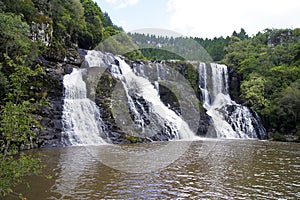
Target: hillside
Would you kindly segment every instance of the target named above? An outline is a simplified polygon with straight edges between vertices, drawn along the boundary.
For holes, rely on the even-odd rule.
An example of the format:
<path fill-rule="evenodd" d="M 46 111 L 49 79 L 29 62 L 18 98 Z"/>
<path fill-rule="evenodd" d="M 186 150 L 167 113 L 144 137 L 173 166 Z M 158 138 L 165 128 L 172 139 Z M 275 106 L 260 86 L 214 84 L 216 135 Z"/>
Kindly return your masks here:
<path fill-rule="evenodd" d="M 0 0 L 0 7 L 0 117 L 0 196 L 11 193 L 14 186 L 20 184 L 24 176 L 34 173 L 38 173 L 43 166 L 39 157 L 22 154 L 18 157 L 14 157 L 20 150 L 39 147 L 44 137 L 49 141 L 56 141 L 60 139 L 57 133 L 62 128 L 60 124 L 61 116 L 62 76 L 74 67 L 81 66 L 82 58 L 77 51 L 77 48 L 93 49 L 102 41 L 112 35 L 122 32 L 122 28 L 118 27 L 112 23 L 107 13 L 103 13 L 93 0 L 51 0 Z"/>
<path fill-rule="evenodd" d="M 267 29 L 263 32 L 257 33 L 255 36 L 249 37 L 243 28 L 239 33 L 234 31 L 231 37 L 210 39 L 179 37 L 175 38 L 135 33 L 130 34 L 136 44 L 141 48 L 141 52 L 149 59 L 159 59 L 166 60 L 170 59 L 189 60 L 201 60 L 207 62 L 215 61 L 224 63 L 236 70 L 238 74 L 236 78 L 241 85 L 232 89 L 231 94 L 234 99 L 244 104 L 249 106 L 259 114 L 262 118 L 264 125 L 269 133 L 269 137 L 279 140 L 292 140 L 300 135 L 300 92 L 299 88 L 300 74 L 300 29 Z M 198 47 L 197 51 L 194 47 Z M 204 49 L 198 50 L 203 47 Z"/>
<path fill-rule="evenodd" d="M 150 60 L 199 60 L 205 62 L 217 62 L 226 64 L 229 68 L 231 95 L 234 100 L 249 107 L 259 114 L 268 133 L 268 138 L 283 141 L 299 141 L 300 135 L 300 29 L 268 29 L 253 36 L 249 37 L 243 29 L 238 33 L 233 31 L 232 36 L 211 39 L 195 38 L 172 38 L 138 34 L 125 34 L 121 27 L 114 24 L 107 13 L 103 13 L 99 6 L 92 0 L 0 0 L 0 153 L 0 174 L 6 174 L 0 177 L 0 196 L 10 193 L 14 186 L 22 182 L 22 178 L 31 173 L 37 173 L 43 166 L 39 157 L 21 154 L 19 158 L 14 156 L 22 150 L 46 146 L 56 146 L 60 144 L 62 130 L 63 76 L 72 72 L 73 68 L 80 68 L 84 60 L 84 49 L 88 50 L 95 49 L 125 56 L 127 62 L 132 64 L 130 69 L 142 63 L 141 59 Z M 194 66 L 184 61 L 174 62 L 166 63 L 181 73 L 189 81 L 197 95 L 198 100 L 202 98 L 199 86 L 198 72 Z M 170 99 L 169 92 L 161 87 L 162 98 L 171 106 L 178 103 Z M 111 91 L 111 79 L 104 76 L 101 83 L 106 87 L 108 97 Z M 204 116 L 203 123 L 203 133 L 208 129 L 209 117 Z M 137 142 L 135 138 L 126 138 L 120 142 Z M 148 62 L 154 65 L 160 62 Z M 198 105 L 204 114 L 204 108 Z M 103 101 L 103 94 L 98 98 Z M 107 111 L 112 109 L 106 106 Z M 115 59 L 111 60 L 116 64 Z"/>

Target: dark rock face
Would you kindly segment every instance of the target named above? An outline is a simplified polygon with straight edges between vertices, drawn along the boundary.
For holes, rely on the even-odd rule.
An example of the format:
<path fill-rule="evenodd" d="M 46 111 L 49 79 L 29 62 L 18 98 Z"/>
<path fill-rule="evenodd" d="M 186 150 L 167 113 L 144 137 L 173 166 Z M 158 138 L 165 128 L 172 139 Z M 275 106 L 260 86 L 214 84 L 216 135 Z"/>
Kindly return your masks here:
<path fill-rule="evenodd" d="M 159 93 L 161 100 L 162 101 L 163 101 L 165 105 L 170 107 L 170 109 L 174 111 L 177 115 L 181 115 L 181 109 L 177 98 L 175 94 L 169 89 L 163 85 L 159 84 Z"/>
<path fill-rule="evenodd" d="M 266 139 L 267 135 L 265 129 L 261 126 L 261 122 L 260 118 L 257 113 L 252 110 L 249 109 L 250 112 L 241 112 L 241 111 L 246 108 L 240 105 L 225 105 L 220 111 L 225 112 L 224 117 L 226 121 L 230 124 L 234 131 L 236 131 L 236 128 L 248 133 L 248 135 L 252 138 Z M 254 129 L 255 130 L 250 130 L 248 126 L 249 123 L 251 123 Z M 242 119 L 246 121 L 240 121 L 237 119 Z M 244 115 L 244 117 L 241 116 Z"/>
<path fill-rule="evenodd" d="M 81 51 L 70 50 L 63 56 L 56 56 L 50 52 L 46 55 L 42 56 L 38 59 L 38 63 L 44 68 L 46 74 L 41 77 L 42 86 L 40 90 L 44 91 L 46 97 L 49 103 L 48 106 L 44 105 L 37 108 L 36 114 L 38 117 L 44 130 L 38 130 L 38 136 L 33 147 L 61 146 L 61 133 L 63 129 L 62 121 L 62 113 L 64 93 L 63 92 L 63 76 L 72 72 L 73 68 L 83 67 L 87 68 L 83 55 L 87 52 Z M 107 141 L 115 144 L 158 141 L 166 141 L 172 139 L 171 129 L 166 125 L 162 124 L 157 128 L 161 127 L 157 133 L 150 137 L 135 137 L 123 131 L 116 122 L 117 114 L 113 114 L 112 101 L 114 101 L 113 94 L 114 96 L 125 92 L 117 85 L 121 83 L 110 74 L 110 66 L 104 66 L 107 67 L 106 72 L 101 72 L 101 76 L 97 78 L 97 69 L 93 68 L 89 69 L 87 73 L 94 76 L 93 81 L 87 77 L 84 78 L 88 85 L 95 87 L 95 91 L 89 91 L 90 98 L 93 99 L 99 108 L 101 117 L 104 124 L 102 128 L 105 130 L 105 136 Z M 168 87 L 168 80 L 163 80 L 162 84 L 158 84 L 159 89 L 159 93 L 164 104 L 181 116 L 199 136 L 210 137 L 216 137 L 216 135 L 210 117 L 205 113 L 205 109 L 199 103 L 195 103 L 191 98 L 187 98 L 188 102 L 178 100 L 177 96 Z M 146 125 L 150 111 L 147 104 L 143 98 L 138 96 L 131 97 L 135 103 L 141 107 L 137 107 L 140 113 L 147 112 L 141 115 Z M 181 72 L 183 76 L 195 79 L 190 81 L 195 81 L 191 84 L 195 89 L 196 98 L 200 98 L 200 94 L 197 88 L 197 75 L 190 76 L 194 73 L 191 66 L 185 66 L 185 70 Z M 136 62 L 127 60 L 126 61 L 133 68 L 145 64 L 140 61 Z M 187 96 L 189 91 L 185 91 L 181 88 L 172 87 L 182 96 Z M 199 110 L 200 112 L 193 112 L 201 115 L 196 117 L 200 123 L 195 123 L 195 116 L 190 115 L 190 110 Z M 149 74 L 144 74 L 150 79 L 157 76 L 156 72 L 150 69 Z M 183 62 L 178 65 L 172 63 L 172 68 L 177 70 L 182 68 Z M 129 109 L 129 115 L 133 121 L 134 116 Z M 155 62 L 149 62 L 148 64 L 155 64 Z M 118 65 L 116 60 L 114 65 Z"/>
<path fill-rule="evenodd" d="M 182 117 L 189 125 L 192 130 L 196 133 L 196 135 L 207 137 L 216 137 L 216 133 L 212 125 L 212 121 L 208 115 L 207 116 L 206 111 L 201 105 L 199 100 L 201 95 L 198 85 L 199 80 L 197 68 L 196 68 L 191 64 L 187 62 L 157 61 L 144 63 L 140 62 L 125 61 L 133 68 L 137 68 L 136 71 L 143 71 L 142 75 L 146 75 L 149 80 L 155 85 L 154 81 L 157 80 L 157 73 L 160 76 L 158 86 L 159 93 L 161 101 L 178 115 Z M 150 139 L 157 140 L 166 140 L 166 135 L 163 133 L 168 133 L 167 127 L 163 132 L 159 133 L 154 137 Z M 190 87 L 186 87 L 185 83 L 186 84 L 190 84 Z M 142 67 L 140 65 L 146 65 L 149 67 Z M 152 66 L 157 66 L 157 65 L 161 66 L 157 68 Z M 194 97 L 190 96 L 192 94 L 196 95 Z M 193 91 L 187 91 L 188 88 Z M 137 69 L 140 67 L 142 68 L 142 70 Z M 195 121 L 196 118 L 200 121 Z M 199 99 L 197 102 L 195 98 Z M 184 82 L 182 78 L 186 80 Z M 178 75 L 180 72 L 181 76 Z"/>
<path fill-rule="evenodd" d="M 217 134 L 215 129 L 213 125 L 213 122 L 210 116 L 205 113 L 207 112 L 201 112 L 200 117 L 198 129 L 197 134 L 199 136 L 210 138 L 217 138 Z"/>
<path fill-rule="evenodd" d="M 228 82 L 230 94 L 231 98 L 235 101 L 240 104 L 243 103 L 241 99 L 239 98 L 240 94 L 240 84 L 241 78 L 238 73 L 236 69 L 232 67 L 228 67 L 229 77 L 229 82 Z"/>
<path fill-rule="evenodd" d="M 55 56 L 50 53 L 39 57 L 37 61 L 44 69 L 45 73 L 40 79 L 42 86 L 39 90 L 43 91 L 45 96 L 48 101 L 45 105 L 38 107 L 36 111 L 36 115 L 40 116 L 38 118 L 44 130 L 37 131 L 39 132 L 34 145 L 36 147 L 56 146 L 60 145 L 60 140 L 62 129 L 62 123 L 61 119 L 62 115 L 63 97 L 63 75 L 71 73 L 73 68 L 80 66 L 84 59 L 76 50 L 70 49 L 64 57 Z"/>
<path fill-rule="evenodd" d="M 95 102 L 96 104 L 99 108 L 101 117 L 107 129 L 106 128 L 106 133 L 111 142 L 115 144 L 126 143 L 128 142 L 124 142 L 126 133 L 122 132 L 117 125 L 114 118 L 111 108 L 111 97 L 113 89 L 115 86 L 117 82 L 117 80 L 111 76 L 107 70 L 106 70 L 101 77 L 97 85 L 96 89 Z"/>
<path fill-rule="evenodd" d="M 145 126 L 155 126 L 153 130 L 157 130 L 150 136 L 135 137 L 125 132 L 116 122 L 118 115 L 112 111 L 113 108 L 112 103 L 118 95 L 125 97 L 123 86 L 119 87 L 120 81 L 113 77 L 110 72 L 111 71 L 110 66 L 106 66 L 107 68 L 98 81 L 96 89 L 95 101 L 100 110 L 101 118 L 105 124 L 106 132 L 109 141 L 115 144 L 138 142 L 161 141 L 166 141 L 172 139 L 174 136 L 170 128 L 167 124 L 161 124 L 156 127 L 153 123 L 153 119 L 151 116 L 148 103 L 140 96 L 132 94 L 131 98 L 136 106 L 137 111 L 139 112 Z M 176 95 L 171 90 L 177 90 L 177 93 L 181 96 L 187 96 L 189 91 L 185 91 L 181 88 L 168 87 L 167 78 L 162 79 L 162 84 L 154 83 L 157 76 L 156 67 L 153 71 L 153 64 L 155 67 L 155 62 L 148 62 L 144 63 L 140 61 L 136 62 L 127 60 L 125 59 L 128 64 L 134 69 L 135 68 L 139 73 L 140 69 L 144 73 L 140 76 L 146 76 L 152 83 L 156 87 L 158 87 L 160 97 L 163 103 L 176 113 L 184 118 L 197 135 L 208 137 L 216 137 L 215 131 L 211 125 L 212 122 L 210 118 L 202 107 L 196 103 L 191 101 L 191 97 L 188 98 L 188 102 L 179 101 Z M 130 109 L 124 112 L 129 112 L 129 116 L 133 122 L 134 121 L 135 115 Z M 195 118 L 199 119 L 199 123 L 195 123 Z M 190 115 L 190 113 L 197 114 L 197 116 Z M 121 101 L 128 101 L 126 98 Z M 118 65 L 118 61 L 113 64 Z M 144 66 L 148 64 L 148 68 Z M 196 111 L 200 109 L 200 113 Z M 161 68 L 164 70 L 167 68 Z M 192 110 L 195 112 L 190 112 Z"/>

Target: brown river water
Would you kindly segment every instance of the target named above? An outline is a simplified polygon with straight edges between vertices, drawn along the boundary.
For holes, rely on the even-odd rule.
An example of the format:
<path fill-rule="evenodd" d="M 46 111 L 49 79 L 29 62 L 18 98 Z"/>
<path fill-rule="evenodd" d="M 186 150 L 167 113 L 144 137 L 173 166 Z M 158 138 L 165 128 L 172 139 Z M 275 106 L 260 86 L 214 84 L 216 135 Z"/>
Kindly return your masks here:
<path fill-rule="evenodd" d="M 122 145 L 84 146 L 57 148 L 47 148 L 30 151 L 30 153 L 40 152 L 47 156 L 45 173 L 52 176 L 52 180 L 41 176 L 31 176 L 26 178 L 32 187 L 28 190 L 21 186 L 16 188 L 17 192 L 21 192 L 29 199 L 142 199 L 300 199 L 300 144 L 250 140 L 201 140 L 197 141 L 184 141 L 160 142 L 144 144 Z M 16 197 L 12 195 L 5 199 L 15 199 Z"/>

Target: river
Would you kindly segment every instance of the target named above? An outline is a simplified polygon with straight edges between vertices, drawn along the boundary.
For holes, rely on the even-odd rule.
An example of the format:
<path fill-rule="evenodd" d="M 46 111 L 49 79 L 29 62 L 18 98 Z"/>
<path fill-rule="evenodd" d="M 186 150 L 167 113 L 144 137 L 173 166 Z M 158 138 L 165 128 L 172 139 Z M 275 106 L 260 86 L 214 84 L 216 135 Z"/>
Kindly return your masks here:
<path fill-rule="evenodd" d="M 47 165 L 44 172 L 52 176 L 52 179 L 47 179 L 41 176 L 31 176 L 26 179 L 31 184 L 31 189 L 27 190 L 20 186 L 16 190 L 23 193 L 29 199 L 164 199 L 168 198 L 177 199 L 300 199 L 300 144 L 252 140 L 212 140 L 166 142 L 126 145 L 79 146 L 59 148 L 48 148 L 29 151 L 31 153 L 40 152 L 48 157 L 44 160 Z M 10 196 L 5 199 L 13 199 L 15 196 Z"/>

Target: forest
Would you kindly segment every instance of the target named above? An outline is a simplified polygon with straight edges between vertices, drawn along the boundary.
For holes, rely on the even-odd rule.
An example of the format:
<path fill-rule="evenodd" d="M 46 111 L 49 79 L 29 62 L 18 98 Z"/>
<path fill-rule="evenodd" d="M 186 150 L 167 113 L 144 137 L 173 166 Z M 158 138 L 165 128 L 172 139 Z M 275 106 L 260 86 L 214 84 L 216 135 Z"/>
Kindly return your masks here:
<path fill-rule="evenodd" d="M 213 62 L 223 63 L 237 70 L 240 78 L 240 90 L 237 92 L 232 92 L 231 95 L 235 100 L 248 106 L 257 112 L 261 117 L 271 139 L 286 141 L 285 135 L 289 135 L 297 137 L 300 135 L 300 49 L 300 28 L 295 29 L 267 29 L 251 37 L 250 38 L 243 28 L 238 32 L 234 31 L 231 36 L 210 39 L 181 37 L 176 38 L 151 35 L 147 34 L 131 33 L 130 35 L 135 43 L 140 47 L 144 56 L 154 60 L 159 59 L 166 60 L 170 59 L 189 60 L 200 60 L 204 62 Z M 193 50 L 201 45 L 208 53 Z M 190 41 L 196 41 L 198 45 L 192 42 Z M 177 55 L 185 55 L 182 57 Z"/>
<path fill-rule="evenodd" d="M 20 150 L 29 148 L 27 145 L 37 136 L 38 130 L 43 128 L 39 122 L 39 117 L 35 111 L 39 106 L 47 104 L 47 100 L 43 92 L 33 92 L 32 89 L 39 87 L 42 81 L 44 70 L 36 61 L 39 55 L 55 57 L 63 57 L 70 48 L 77 49 L 77 48 L 92 49 L 96 47 L 102 40 L 123 31 L 121 27 L 114 25 L 107 13 L 103 13 L 98 5 L 93 0 L 13 0 L 0 0 L 0 114 L 0 196 L 4 196 L 13 192 L 14 186 L 20 184 L 25 176 L 33 173 L 37 174 L 44 166 L 41 160 L 43 156 L 33 156 L 23 153 L 16 155 Z"/>
<path fill-rule="evenodd" d="M 259 33 L 250 38 L 244 39 L 233 37 L 226 49 L 227 52 L 224 58 L 224 62 L 228 65 L 236 68 L 241 77 L 241 89 L 240 94 L 234 97 L 239 98 L 246 104 L 259 113 L 268 132 L 270 137 L 273 137 L 278 140 L 285 140 L 282 135 L 300 135 L 300 29 L 282 29 L 278 30 L 266 29 L 263 33 Z"/>
<path fill-rule="evenodd" d="M 97 49 L 114 53 L 123 52 L 131 59 L 166 60 L 170 59 L 183 60 L 199 60 L 207 62 L 220 62 L 236 69 L 240 77 L 240 92 L 232 94 L 234 99 L 250 107 L 260 115 L 270 137 L 276 140 L 286 141 L 285 135 L 300 137 L 300 29 L 267 29 L 250 37 L 243 28 L 238 34 L 235 30 L 231 36 L 209 39 L 197 38 L 177 38 L 130 33 L 126 35 L 121 27 L 114 24 L 107 13 L 103 12 L 93 0 L 0 0 L 0 141 L 0 197 L 13 192 L 13 188 L 22 182 L 23 177 L 33 173 L 38 174 L 44 166 L 41 160 L 43 156 L 33 156 L 26 154 L 17 154 L 20 150 L 27 149 L 27 144 L 36 137 L 41 126 L 35 111 L 39 106 L 47 104 L 47 99 L 43 92 L 32 92 L 32 88 L 38 87 L 45 71 L 36 61 L 40 54 L 55 57 L 63 57 L 70 49 Z M 133 40 L 139 49 L 128 53 L 130 49 L 123 45 L 124 42 L 131 45 Z M 102 42 L 114 35 L 120 34 L 108 43 Z"/>

